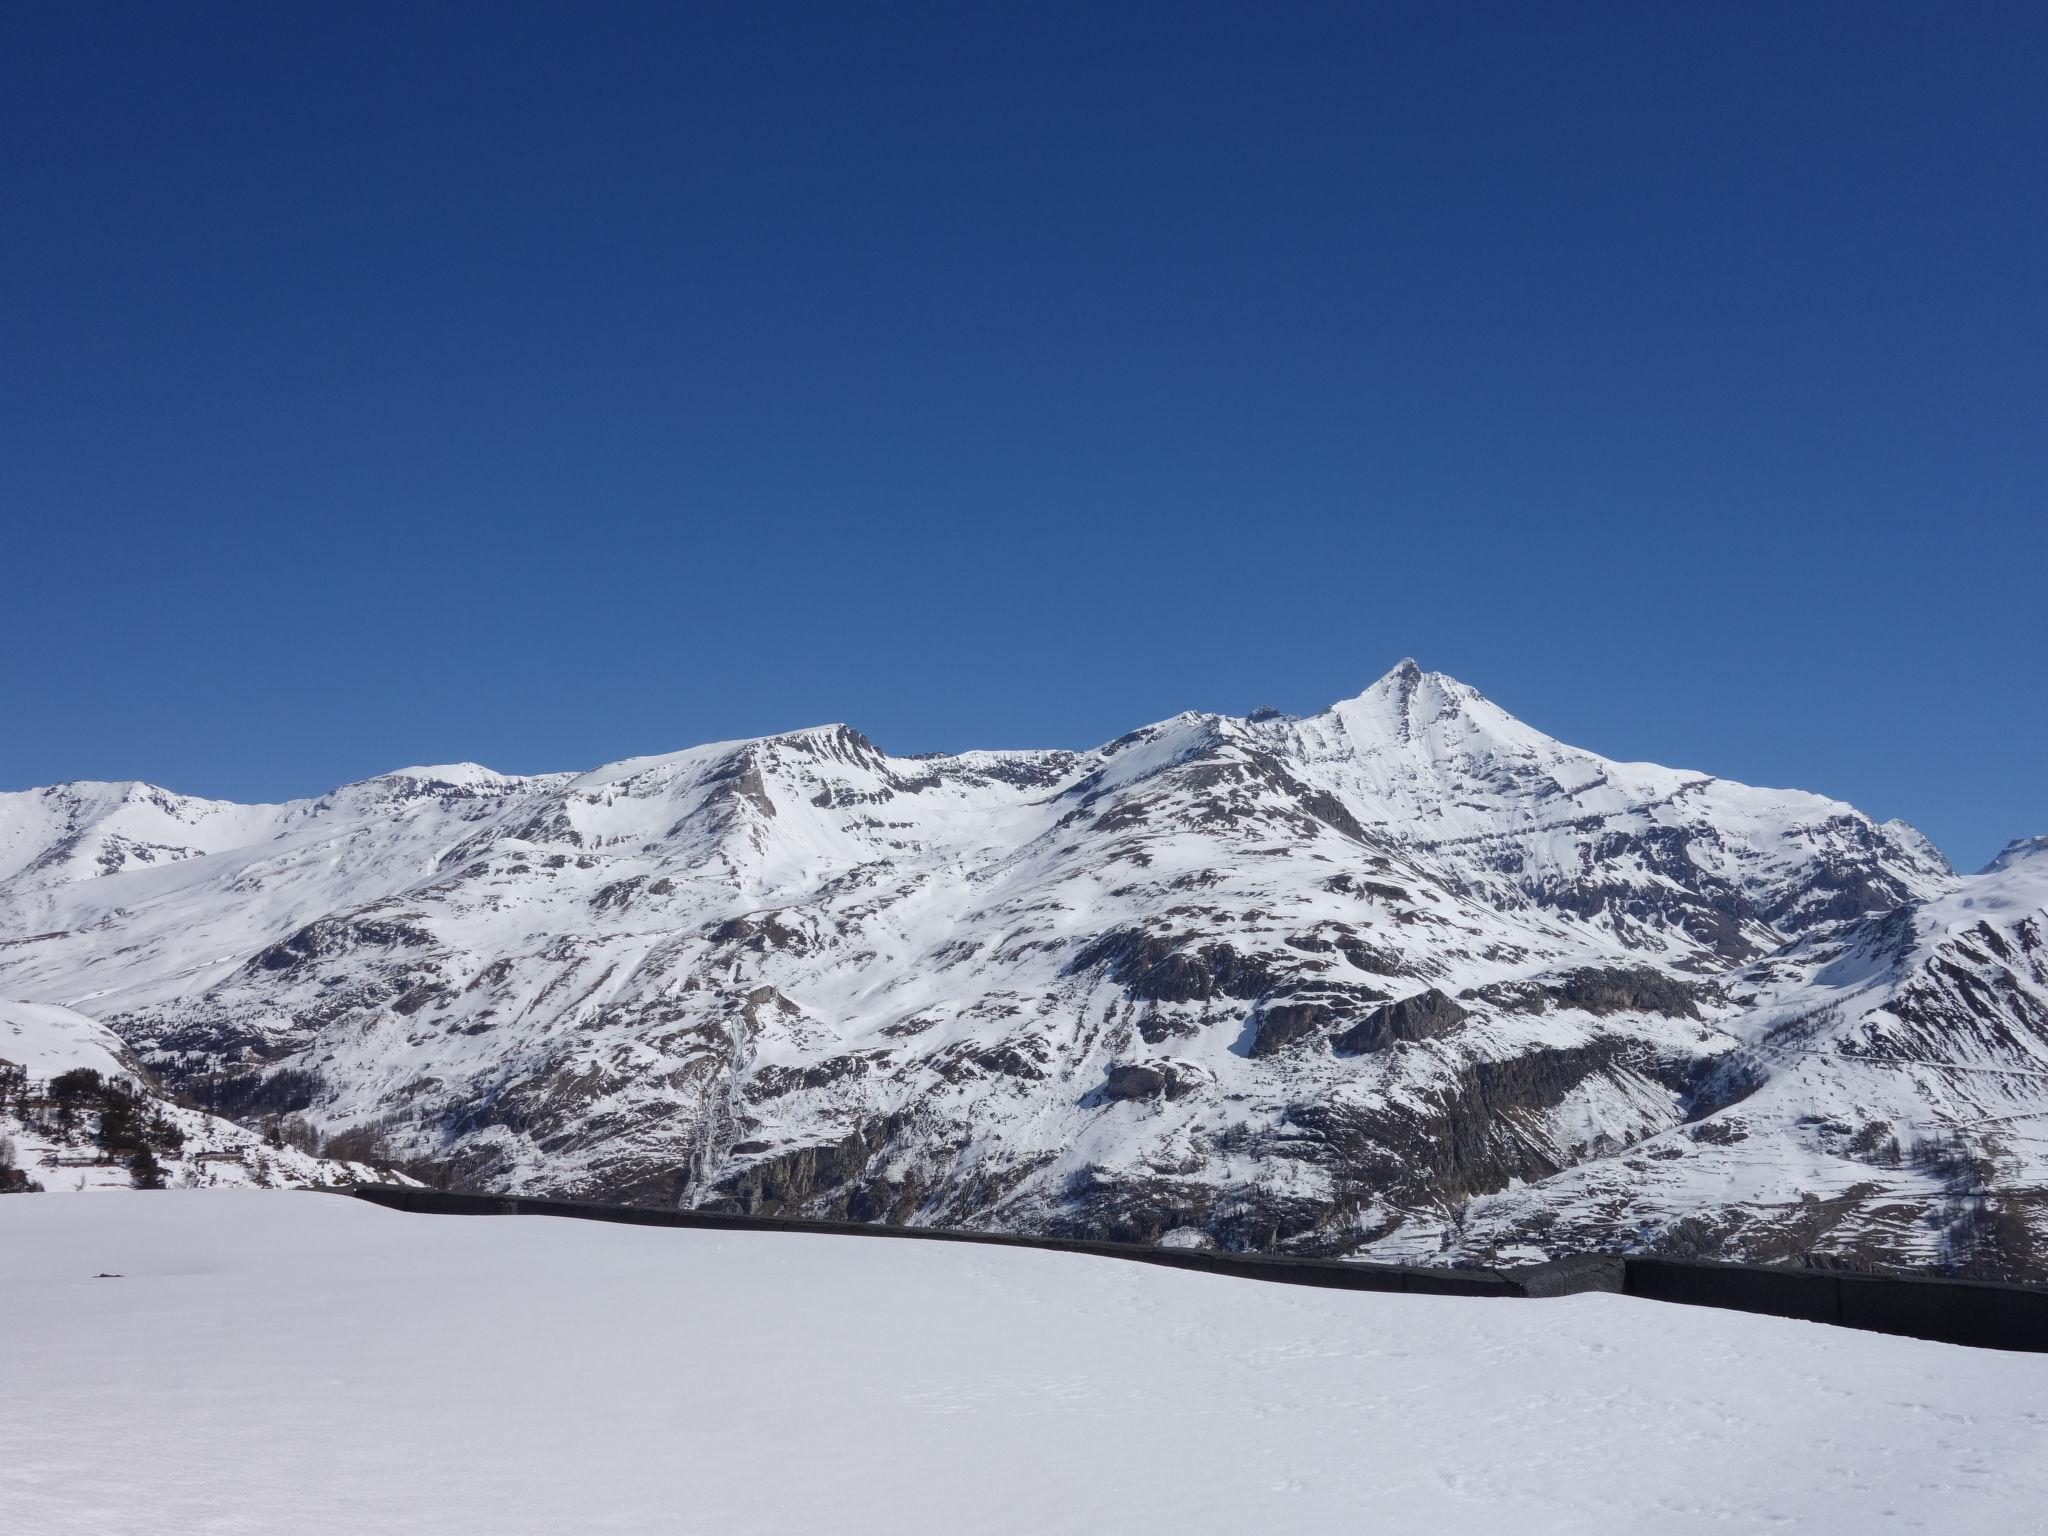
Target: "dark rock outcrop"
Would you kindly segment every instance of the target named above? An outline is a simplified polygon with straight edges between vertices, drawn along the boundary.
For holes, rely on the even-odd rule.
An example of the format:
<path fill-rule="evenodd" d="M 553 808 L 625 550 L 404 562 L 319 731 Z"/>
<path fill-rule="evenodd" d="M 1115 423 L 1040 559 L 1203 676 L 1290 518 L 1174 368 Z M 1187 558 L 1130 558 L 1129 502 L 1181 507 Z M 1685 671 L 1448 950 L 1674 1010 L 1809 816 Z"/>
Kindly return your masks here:
<path fill-rule="evenodd" d="M 1138 1065 L 1118 1065 L 1110 1069 L 1102 1092 L 1105 1098 L 1114 1101 L 1149 1099 L 1166 1096 L 1172 1080 L 1168 1075 L 1154 1068 Z"/>
<path fill-rule="evenodd" d="M 1150 933 L 1136 927 L 1106 930 L 1084 946 L 1067 967 L 1069 975 L 1104 966 L 1110 978 L 1132 997 L 1155 1002 L 1184 1002 L 1208 1000 L 1219 995 L 1254 999 L 1270 986 L 1273 972 L 1262 958 L 1243 954 L 1224 943 L 1208 943 L 1182 949 L 1179 936 Z"/>
<path fill-rule="evenodd" d="M 1571 971 L 1551 992 L 1560 1004 L 1602 1016 L 1618 1012 L 1636 1012 L 1695 1019 L 1699 1017 L 1692 986 L 1649 967 L 1588 967 Z"/>
<path fill-rule="evenodd" d="M 1433 988 L 1422 993 L 1376 1008 L 1358 1023 L 1338 1036 L 1334 1043 L 1339 1054 L 1354 1055 L 1380 1050 L 1399 1042 L 1416 1042 L 1449 1034 L 1464 1022 L 1469 1012 L 1445 993 Z"/>
<path fill-rule="evenodd" d="M 1303 1041 L 1323 1035 L 1334 1025 L 1337 1016 L 1328 1005 L 1313 1001 L 1270 1004 L 1260 1012 L 1257 1032 L 1247 1052 L 1253 1057 L 1269 1056 Z"/>
<path fill-rule="evenodd" d="M 1110 1068 L 1100 1093 L 1105 1100 L 1115 1101 L 1180 1098 L 1190 1091 L 1192 1086 L 1188 1080 L 1169 1065 L 1162 1063 L 1157 1065 L 1121 1064 Z"/>

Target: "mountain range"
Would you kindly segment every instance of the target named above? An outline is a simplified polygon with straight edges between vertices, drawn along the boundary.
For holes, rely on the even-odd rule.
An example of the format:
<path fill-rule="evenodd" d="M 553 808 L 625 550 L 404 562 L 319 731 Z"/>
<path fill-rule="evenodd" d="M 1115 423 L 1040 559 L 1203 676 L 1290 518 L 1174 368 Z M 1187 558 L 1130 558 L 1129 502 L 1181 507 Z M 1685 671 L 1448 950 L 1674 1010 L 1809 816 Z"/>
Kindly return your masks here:
<path fill-rule="evenodd" d="M 1823 796 L 1597 756 L 1544 736 L 1466 685 L 1408 662 L 1316 716 L 1181 714 L 1092 749 L 895 757 L 843 724 L 629 760 L 586 772 L 509 777 L 472 764 L 408 769 L 279 806 L 200 800 L 139 783 L 71 783 L 0 795 L 0 995 L 105 1028 L 160 1091 L 243 1125 L 285 1116 L 339 1155 L 377 1157 L 471 1186 L 627 1201 L 1439 1262 L 1511 1262 L 1612 1245 L 1704 1256 L 1894 1265 L 2015 1278 L 2048 1274 L 2048 840 L 2020 839 L 1982 874 L 1959 877 L 1925 836 Z"/>

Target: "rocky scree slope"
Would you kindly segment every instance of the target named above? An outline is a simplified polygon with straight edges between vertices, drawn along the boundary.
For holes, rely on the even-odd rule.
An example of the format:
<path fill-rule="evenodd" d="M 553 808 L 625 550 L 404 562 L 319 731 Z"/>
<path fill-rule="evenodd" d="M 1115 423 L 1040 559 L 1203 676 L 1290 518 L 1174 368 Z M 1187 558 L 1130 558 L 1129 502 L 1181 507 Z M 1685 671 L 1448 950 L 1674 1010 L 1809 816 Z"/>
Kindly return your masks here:
<path fill-rule="evenodd" d="M 0 797 L 0 989 L 100 1017 L 160 1074 L 224 1115 L 290 1114 L 481 1186 L 630 1201 L 1403 1258 L 1505 1260 L 1612 1244 L 1734 1256 L 1810 1254 L 1995 1275 L 2037 1270 L 2041 1134 L 2048 1105 L 2038 849 L 1961 880 L 1919 833 L 1822 797 L 1602 758 L 1544 737 L 1463 684 L 1408 663 L 1315 717 L 1179 715 L 1092 750 L 895 758 L 842 725 L 622 762 L 585 774 L 508 777 L 474 766 L 409 769 L 286 806 L 226 806 L 138 785 L 66 785 Z"/>

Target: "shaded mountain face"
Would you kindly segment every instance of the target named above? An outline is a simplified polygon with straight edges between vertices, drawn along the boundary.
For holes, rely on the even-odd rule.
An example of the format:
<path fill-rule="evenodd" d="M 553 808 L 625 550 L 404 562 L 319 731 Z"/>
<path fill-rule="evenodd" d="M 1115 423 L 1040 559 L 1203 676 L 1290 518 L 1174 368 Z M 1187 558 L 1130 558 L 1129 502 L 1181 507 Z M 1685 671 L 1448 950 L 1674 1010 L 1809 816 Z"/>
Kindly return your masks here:
<path fill-rule="evenodd" d="M 1978 1078 L 2028 1072 L 2040 1035 L 2023 918 L 1967 942 L 1946 927 L 1974 896 L 1919 833 L 1822 797 L 1596 757 L 1539 734 L 1461 683 L 1404 663 L 1359 696 L 1312 717 L 1179 715 L 1093 750 L 896 759 L 843 725 L 623 762 L 587 774 L 508 778 L 471 765 L 407 770 L 283 807 L 223 806 L 136 785 L 65 785 L 0 798 L 0 993 L 61 1002 L 103 1018 L 160 1074 L 230 1116 L 289 1113 L 489 1186 L 635 1201 L 1404 1257 L 1509 1258 L 1613 1242 L 1731 1253 L 1838 1252 L 1999 1272 L 2032 1263 L 2028 1142 L 1994 1131 L 2043 1077 L 1994 1094 Z M 2025 849 L 1992 878 L 2032 890 Z"/>

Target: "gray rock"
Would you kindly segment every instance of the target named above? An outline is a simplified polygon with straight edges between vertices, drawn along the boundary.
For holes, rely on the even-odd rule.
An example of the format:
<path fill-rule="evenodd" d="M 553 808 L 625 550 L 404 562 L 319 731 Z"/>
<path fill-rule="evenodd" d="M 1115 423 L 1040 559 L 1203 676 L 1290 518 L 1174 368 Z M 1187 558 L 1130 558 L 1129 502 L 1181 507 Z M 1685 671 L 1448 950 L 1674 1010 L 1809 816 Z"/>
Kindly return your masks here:
<path fill-rule="evenodd" d="M 1446 1035 L 1456 1030 L 1469 1015 L 1465 1008 L 1436 988 L 1377 1008 L 1339 1036 L 1334 1043 L 1339 1054 L 1355 1055 L 1383 1049 L 1397 1042 L 1414 1042 Z"/>
<path fill-rule="evenodd" d="M 1338 1018 L 1329 1006 L 1321 1003 L 1298 1002 L 1267 1005 L 1260 1013 L 1258 1031 L 1247 1053 L 1253 1057 L 1264 1057 L 1326 1032 Z"/>
<path fill-rule="evenodd" d="M 1137 1100 L 1176 1096 L 1174 1079 L 1167 1073 L 1152 1067 L 1140 1065 L 1118 1065 L 1110 1069 L 1102 1092 L 1106 1098 L 1115 1101 Z"/>

